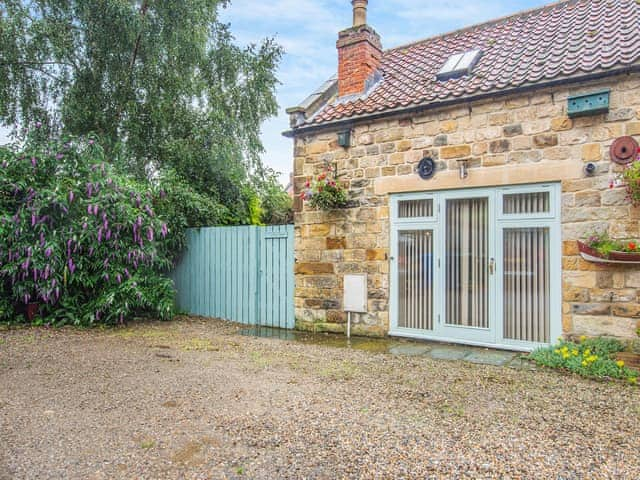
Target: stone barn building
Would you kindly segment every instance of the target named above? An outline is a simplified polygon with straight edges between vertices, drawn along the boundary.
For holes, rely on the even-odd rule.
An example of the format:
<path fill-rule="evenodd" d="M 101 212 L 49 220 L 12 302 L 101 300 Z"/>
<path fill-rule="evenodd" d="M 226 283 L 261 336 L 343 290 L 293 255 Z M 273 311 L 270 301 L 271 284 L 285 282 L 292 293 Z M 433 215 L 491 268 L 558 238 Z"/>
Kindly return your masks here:
<path fill-rule="evenodd" d="M 319 331 L 344 332 L 346 317 L 342 304 L 344 275 L 367 273 L 367 312 L 353 315 L 353 333 L 374 336 L 401 336 L 523 350 L 554 342 L 560 334 L 635 338 L 640 316 L 640 265 L 591 261 L 581 255 L 577 241 L 596 233 L 620 239 L 639 239 L 640 208 L 633 207 L 616 175 L 637 156 L 628 152 L 640 135 L 640 3 L 635 0 L 577 0 L 565 1 L 384 51 L 383 40 L 367 22 L 367 0 L 353 0 L 354 25 L 338 34 L 338 73 L 297 107 L 290 108 L 291 129 L 284 134 L 294 139 L 294 184 L 296 197 L 304 190 L 306 182 L 332 164 L 350 193 L 347 207 L 326 211 L 313 209 L 299 198 L 296 203 L 295 311 L 297 328 Z"/>

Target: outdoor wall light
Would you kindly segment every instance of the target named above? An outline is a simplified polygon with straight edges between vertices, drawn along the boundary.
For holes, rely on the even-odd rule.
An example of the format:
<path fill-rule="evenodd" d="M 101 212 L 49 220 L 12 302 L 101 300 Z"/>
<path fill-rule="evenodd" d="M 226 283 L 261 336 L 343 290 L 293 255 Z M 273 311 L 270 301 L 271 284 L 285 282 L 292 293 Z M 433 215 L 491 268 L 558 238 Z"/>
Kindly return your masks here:
<path fill-rule="evenodd" d="M 469 176 L 468 169 L 468 162 L 467 158 L 462 160 L 458 160 L 458 164 L 460 176 L 460 179 L 465 179 Z"/>
<path fill-rule="evenodd" d="M 351 145 L 351 132 L 350 130 L 346 130 L 338 133 L 338 145 L 341 147 L 345 148 L 349 148 Z"/>

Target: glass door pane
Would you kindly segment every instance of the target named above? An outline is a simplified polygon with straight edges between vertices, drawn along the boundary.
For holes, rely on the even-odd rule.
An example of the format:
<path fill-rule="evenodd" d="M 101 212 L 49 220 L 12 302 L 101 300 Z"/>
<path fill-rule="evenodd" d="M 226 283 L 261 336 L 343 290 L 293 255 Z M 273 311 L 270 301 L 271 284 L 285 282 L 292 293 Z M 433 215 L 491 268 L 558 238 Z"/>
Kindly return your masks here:
<path fill-rule="evenodd" d="M 399 300 L 398 307 L 398 327 L 422 330 L 433 330 L 433 230 L 416 230 L 414 231 L 399 231 L 398 236 L 398 296 Z"/>
<path fill-rule="evenodd" d="M 446 271 L 446 324 L 458 326 L 489 329 L 489 198 L 473 198 L 471 199 L 449 199 L 446 204 L 446 239 L 445 243 Z"/>
<path fill-rule="evenodd" d="M 504 295 L 503 305 L 504 313 L 504 339 L 544 343 L 550 343 L 550 230 L 547 226 L 536 228 L 505 228 L 503 237 L 504 267 L 503 279 Z"/>

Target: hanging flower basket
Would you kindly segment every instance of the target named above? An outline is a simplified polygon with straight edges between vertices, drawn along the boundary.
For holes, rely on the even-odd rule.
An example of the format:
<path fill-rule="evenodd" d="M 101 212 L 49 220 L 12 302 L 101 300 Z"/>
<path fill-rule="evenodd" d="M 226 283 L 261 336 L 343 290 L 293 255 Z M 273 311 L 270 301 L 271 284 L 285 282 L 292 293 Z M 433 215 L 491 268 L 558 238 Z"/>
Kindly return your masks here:
<path fill-rule="evenodd" d="M 612 250 L 607 253 L 584 242 L 578 241 L 578 246 L 581 256 L 586 260 L 590 262 L 599 263 L 630 264 L 640 264 L 640 251 L 636 252 L 628 252 Z"/>

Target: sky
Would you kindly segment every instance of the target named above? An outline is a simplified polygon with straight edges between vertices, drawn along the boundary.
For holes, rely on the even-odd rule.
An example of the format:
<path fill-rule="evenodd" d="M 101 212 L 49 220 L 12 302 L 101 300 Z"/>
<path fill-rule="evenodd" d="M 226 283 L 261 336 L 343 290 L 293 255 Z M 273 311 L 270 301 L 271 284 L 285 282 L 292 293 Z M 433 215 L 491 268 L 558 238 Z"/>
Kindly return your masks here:
<path fill-rule="evenodd" d="M 352 25 L 352 9 L 351 0 L 231 0 L 231 4 L 221 12 L 221 20 L 230 24 L 238 44 L 245 45 L 258 42 L 267 37 L 273 37 L 284 48 L 285 53 L 277 74 L 280 81 L 277 93 L 279 112 L 277 117 L 266 122 L 263 127 L 262 137 L 265 148 L 263 162 L 280 173 L 283 184 L 287 183 L 293 162 L 292 151 L 292 140 L 281 135 L 290 125 L 285 109 L 297 105 L 337 71 L 337 53 L 335 48 L 338 32 Z M 380 34 L 384 48 L 389 48 L 461 28 L 549 3 L 550 0 L 369 0 L 368 23 Z M 0 130 L 0 144 L 3 140 L 4 133 Z"/>

